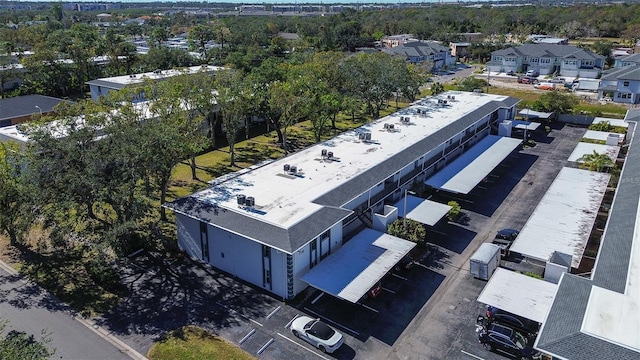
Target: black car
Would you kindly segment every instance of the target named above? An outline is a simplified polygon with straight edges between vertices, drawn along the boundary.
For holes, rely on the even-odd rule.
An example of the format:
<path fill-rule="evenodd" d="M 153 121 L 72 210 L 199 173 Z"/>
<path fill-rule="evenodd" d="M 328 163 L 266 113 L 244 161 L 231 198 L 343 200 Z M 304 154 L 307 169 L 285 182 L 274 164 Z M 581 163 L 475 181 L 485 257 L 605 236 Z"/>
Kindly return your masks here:
<path fill-rule="evenodd" d="M 534 321 L 502 310 L 491 306 L 487 306 L 486 316 L 488 323 L 496 323 L 508 326 L 528 336 L 534 336 L 539 332 L 540 324 Z"/>
<path fill-rule="evenodd" d="M 485 349 L 489 351 L 495 350 L 507 353 L 516 356 L 520 359 L 525 360 L 536 360 L 541 359 L 541 353 L 533 348 L 529 339 L 517 331 L 506 326 L 495 323 L 491 323 L 478 329 L 478 339 Z"/>
<path fill-rule="evenodd" d="M 518 230 L 514 229 L 506 228 L 508 229 L 503 229 L 497 232 L 495 239 L 491 242 L 501 247 L 501 255 L 504 257 L 508 257 L 510 254 L 510 248 L 513 242 L 519 234 Z"/>

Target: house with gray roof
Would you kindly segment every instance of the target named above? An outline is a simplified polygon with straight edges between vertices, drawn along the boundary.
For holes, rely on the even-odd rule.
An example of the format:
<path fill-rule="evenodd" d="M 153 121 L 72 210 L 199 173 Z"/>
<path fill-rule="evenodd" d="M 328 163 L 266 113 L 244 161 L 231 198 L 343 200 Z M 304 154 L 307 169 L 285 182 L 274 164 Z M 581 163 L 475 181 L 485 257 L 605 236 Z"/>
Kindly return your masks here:
<path fill-rule="evenodd" d="M 348 301 L 355 301 L 375 284 L 412 246 L 404 240 L 385 234 L 387 224 L 398 218 L 398 202 L 406 201 L 406 191 L 416 182 L 422 182 L 488 139 L 515 140 L 494 135 L 499 123 L 514 119 L 518 99 L 499 95 L 463 92 L 448 92 L 419 100 L 407 108 L 275 161 L 270 161 L 215 179 L 208 188 L 163 205 L 176 213 L 178 245 L 188 256 L 220 269 L 284 299 L 291 299 L 310 285 Z M 327 286 L 327 273 L 310 272 L 325 265 L 329 258 L 332 267 L 345 266 Z M 369 250 L 353 251 L 357 244 L 363 244 Z M 357 255 L 362 262 L 348 261 Z M 384 225 L 376 229 L 376 223 L 383 221 Z M 336 258 L 348 259 L 339 263 Z M 334 282 L 344 280 L 342 285 Z"/>
<path fill-rule="evenodd" d="M 640 65 L 635 64 L 616 68 L 609 69 L 602 74 L 600 85 L 598 89 L 598 99 L 609 98 L 617 103 L 636 104 L 640 103 Z"/>
<path fill-rule="evenodd" d="M 555 74 L 559 76 L 587 78 L 598 78 L 603 70 L 605 62 L 605 57 L 575 46 L 569 45 L 547 44 L 525 44 L 522 45 L 499 50 L 492 52 L 491 60 L 486 64 L 488 71 L 495 72 L 525 72 L 529 70 L 537 70 L 541 76 Z"/>
<path fill-rule="evenodd" d="M 404 57 L 406 61 L 415 64 L 427 62 L 431 62 L 433 65 L 433 69 L 436 70 L 448 66 L 455 65 L 456 58 L 452 56 L 450 50 L 446 47 L 437 42 L 431 41 L 410 41 L 394 47 L 383 50 L 388 53 L 398 55 Z"/>
<path fill-rule="evenodd" d="M 625 119 L 629 124 L 627 136 L 628 151 L 601 240 L 593 271 L 587 274 L 574 274 L 564 273 L 560 279 L 556 294 L 536 341 L 534 347 L 558 359 L 596 360 L 601 359 L 631 360 L 640 358 L 640 274 L 640 239 L 637 235 L 640 229 L 640 187 L 637 182 L 640 177 L 640 138 L 636 139 L 636 125 L 640 119 L 640 110 L 632 109 L 627 112 Z"/>
<path fill-rule="evenodd" d="M 614 64 L 614 68 L 618 68 L 628 66 L 632 66 L 640 64 L 640 53 L 636 54 L 630 54 L 625 56 L 621 56 L 616 58 Z"/>

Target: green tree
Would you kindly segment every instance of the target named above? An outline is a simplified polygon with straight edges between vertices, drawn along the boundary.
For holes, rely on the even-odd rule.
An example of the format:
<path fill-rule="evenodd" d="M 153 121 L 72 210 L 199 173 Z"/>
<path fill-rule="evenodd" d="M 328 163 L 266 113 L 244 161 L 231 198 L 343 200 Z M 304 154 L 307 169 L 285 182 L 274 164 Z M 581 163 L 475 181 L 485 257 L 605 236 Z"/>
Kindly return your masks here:
<path fill-rule="evenodd" d="M 444 86 L 444 85 L 438 82 L 434 82 L 431 86 L 430 90 L 431 94 L 432 95 L 436 95 L 441 93 L 445 91 Z"/>
<path fill-rule="evenodd" d="M 20 243 L 22 236 L 30 227 L 33 220 L 33 212 L 30 206 L 31 205 L 28 187 L 28 183 L 23 172 L 22 168 L 24 161 L 21 150 L 15 143 L 9 142 L 0 142 L 0 209 L 0 232 L 7 234 L 10 240 L 10 244 L 14 246 Z"/>
<path fill-rule="evenodd" d="M 601 172 L 606 171 L 615 167 L 615 163 L 607 154 L 599 153 L 594 150 L 593 153 L 584 155 L 579 158 L 578 161 L 580 164 L 580 168 L 586 169 L 588 170 Z"/>
<path fill-rule="evenodd" d="M 446 204 L 452 208 L 449 211 L 446 216 L 447 216 L 448 220 L 453 221 L 457 219 L 460 214 L 462 209 L 458 202 L 454 201 L 450 201 Z"/>
<path fill-rule="evenodd" d="M 470 76 L 463 79 L 456 84 L 456 90 L 463 91 L 472 92 L 476 89 L 481 89 L 489 85 L 486 80 L 477 78 Z"/>
<path fill-rule="evenodd" d="M 205 24 L 199 24 L 190 29 L 188 35 L 189 42 L 202 53 L 203 58 L 207 58 L 207 51 L 206 46 L 209 41 L 215 39 L 215 33 L 214 29 L 209 26 Z"/>
<path fill-rule="evenodd" d="M 229 147 L 230 157 L 230 166 L 235 166 L 235 146 L 237 139 L 237 133 L 245 125 L 248 120 L 248 115 L 250 112 L 250 93 L 245 86 L 244 80 L 244 75 L 241 71 L 233 70 L 228 70 L 217 73 L 215 80 L 215 84 L 217 91 L 216 99 L 220 109 L 221 119 Z"/>
<path fill-rule="evenodd" d="M 47 360 L 55 355 L 56 350 L 48 347 L 51 342 L 50 334 L 43 329 L 41 336 L 41 340 L 37 340 L 33 335 L 29 335 L 23 332 L 19 332 L 15 330 L 10 330 L 4 337 L 0 338 L 0 358 L 7 360 Z M 0 322 L 0 332 L 4 333 L 7 325 L 6 321 Z"/>
<path fill-rule="evenodd" d="M 533 110 L 547 112 L 553 112 L 557 114 L 562 114 L 571 113 L 574 106 L 578 105 L 579 101 L 575 95 L 569 94 L 564 94 L 558 91 L 549 91 L 544 94 L 537 100 L 531 106 Z"/>
<path fill-rule="evenodd" d="M 402 220 L 397 220 L 389 224 L 387 231 L 389 234 L 406 240 L 411 241 L 419 245 L 424 245 L 426 241 L 426 231 L 424 225 L 416 221 L 410 219 L 406 219 L 406 223 L 403 218 Z"/>
<path fill-rule="evenodd" d="M 308 100 L 309 96 L 307 78 L 293 75 L 288 80 L 272 83 L 269 89 L 270 93 L 269 102 L 271 107 L 278 108 L 281 110 L 280 125 L 282 132 L 282 147 L 286 154 L 289 150 L 287 142 L 287 134 L 288 128 L 309 114 L 309 104 Z"/>

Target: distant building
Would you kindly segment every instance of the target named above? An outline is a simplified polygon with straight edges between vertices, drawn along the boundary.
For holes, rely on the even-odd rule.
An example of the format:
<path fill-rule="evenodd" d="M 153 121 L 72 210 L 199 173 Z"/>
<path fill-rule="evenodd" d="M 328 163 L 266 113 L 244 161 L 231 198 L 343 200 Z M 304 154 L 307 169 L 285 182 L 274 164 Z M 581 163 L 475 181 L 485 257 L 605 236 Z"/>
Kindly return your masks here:
<path fill-rule="evenodd" d="M 101 96 L 106 96 L 109 92 L 119 90 L 129 86 L 134 86 L 142 83 L 145 79 L 160 80 L 179 75 L 188 74 L 195 74 L 199 72 L 212 72 L 224 69 L 220 67 L 206 65 L 196 66 L 183 69 L 163 70 L 158 70 L 151 72 L 104 78 L 97 79 L 86 82 L 87 85 L 89 85 L 91 94 L 93 100 L 97 100 Z M 143 96 L 135 101 L 145 101 Z"/>
<path fill-rule="evenodd" d="M 536 44 L 551 44 L 564 45 L 568 45 L 568 39 L 566 38 L 557 38 L 547 35 L 533 34 L 528 36 L 528 40 Z"/>
<path fill-rule="evenodd" d="M 382 37 L 381 42 L 382 46 L 386 47 L 387 48 L 392 48 L 410 41 L 417 41 L 417 40 L 413 34 L 397 34 L 399 35 L 394 35 L 386 36 Z"/>
<path fill-rule="evenodd" d="M 456 61 L 456 58 L 452 56 L 449 49 L 439 43 L 432 41 L 412 41 L 388 49 L 384 49 L 385 52 L 402 56 L 409 62 L 414 63 L 422 63 L 428 61 L 433 64 L 433 69 L 436 70 L 446 66 L 454 65 Z"/>
<path fill-rule="evenodd" d="M 636 54 L 628 54 L 615 59 L 614 66 L 616 68 L 624 67 L 627 66 L 631 66 L 640 65 L 640 53 Z"/>
<path fill-rule="evenodd" d="M 452 42 L 448 45 L 451 51 L 451 56 L 458 58 L 466 57 L 469 53 L 468 48 L 470 47 L 471 43 L 467 42 Z"/>
<path fill-rule="evenodd" d="M 24 122 L 30 120 L 33 115 L 38 114 L 47 115 L 55 112 L 55 107 L 59 104 L 64 102 L 69 103 L 73 103 L 63 99 L 40 95 L 26 95 L 22 96 L 0 99 L 0 127 L 4 127 Z"/>
<path fill-rule="evenodd" d="M 503 49 L 492 52 L 491 59 L 486 65 L 488 70 L 492 72 L 506 72 L 510 71 L 519 72 L 525 72 L 529 70 L 537 70 L 541 76 L 555 74 L 568 77 L 593 78 L 598 78 L 604 67 L 605 57 L 584 49 L 571 45 L 541 44 L 524 44 L 519 46 Z"/>
<path fill-rule="evenodd" d="M 600 80 L 600 85 L 598 89 L 598 98 L 600 99 L 605 97 L 610 98 L 617 103 L 637 104 L 640 103 L 640 64 L 630 64 L 622 67 L 610 69 L 604 72 Z"/>

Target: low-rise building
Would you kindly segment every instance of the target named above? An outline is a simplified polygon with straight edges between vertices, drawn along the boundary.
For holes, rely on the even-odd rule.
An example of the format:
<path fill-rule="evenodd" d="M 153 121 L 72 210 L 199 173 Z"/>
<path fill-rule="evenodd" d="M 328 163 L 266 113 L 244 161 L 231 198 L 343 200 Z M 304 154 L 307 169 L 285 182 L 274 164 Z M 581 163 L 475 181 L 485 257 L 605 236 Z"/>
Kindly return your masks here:
<path fill-rule="evenodd" d="M 541 76 L 554 74 L 567 77 L 594 78 L 600 77 L 605 63 L 605 57 L 575 46 L 569 45 L 545 44 L 525 44 L 492 52 L 491 59 L 486 65 L 488 70 L 492 72 L 525 72 L 529 70 L 537 70 Z"/>
<path fill-rule="evenodd" d="M 456 64 L 456 58 L 452 56 L 448 48 L 435 41 L 412 41 L 384 50 L 386 52 L 404 57 L 406 61 L 414 64 L 428 62 L 432 62 L 434 71 L 435 70 Z"/>
<path fill-rule="evenodd" d="M 420 100 L 408 108 L 278 160 L 261 164 L 214 180 L 209 188 L 164 205 L 176 213 L 178 244 L 188 256 L 220 269 L 284 299 L 292 299 L 311 284 L 347 301 L 355 301 L 368 290 L 368 284 L 379 280 L 385 272 L 373 263 L 379 260 L 389 266 L 390 256 L 399 261 L 403 253 L 411 249 L 403 241 L 373 229 L 361 229 L 383 222 L 382 230 L 398 216 L 398 208 L 393 206 L 406 197 L 406 191 L 415 182 L 420 182 L 442 171 L 477 145 L 483 149 L 474 151 L 473 158 L 483 157 L 477 153 L 493 144 L 509 143 L 507 155 L 518 140 L 492 135 L 499 123 L 514 118 L 519 100 L 506 96 L 464 92 L 449 92 Z M 366 266 L 353 273 L 348 256 L 343 261 L 344 271 L 335 279 L 316 269 L 354 239 L 363 246 L 373 246 L 376 256 L 361 259 L 377 271 L 363 284 L 357 276 Z M 456 178 L 443 180 L 443 188 L 468 187 L 471 175 L 465 177 L 464 185 Z M 485 164 L 494 164 L 497 157 L 492 151 Z M 342 262 L 332 260 L 331 267 L 335 267 Z"/>
<path fill-rule="evenodd" d="M 625 66 L 608 70 L 602 76 L 600 80 L 600 85 L 598 89 L 598 99 L 608 98 L 615 102 L 619 103 L 636 104 L 640 103 L 640 65 L 634 64 L 630 64 Z"/>

